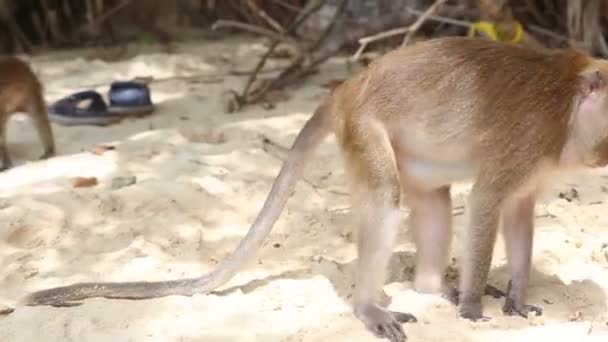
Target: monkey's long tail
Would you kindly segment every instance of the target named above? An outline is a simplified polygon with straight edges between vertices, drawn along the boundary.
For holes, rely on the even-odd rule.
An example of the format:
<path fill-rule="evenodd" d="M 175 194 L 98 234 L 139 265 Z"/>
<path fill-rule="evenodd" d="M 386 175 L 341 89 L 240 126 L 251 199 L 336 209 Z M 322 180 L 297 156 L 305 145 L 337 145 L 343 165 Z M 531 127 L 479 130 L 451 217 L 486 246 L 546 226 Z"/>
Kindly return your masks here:
<path fill-rule="evenodd" d="M 190 296 L 201 293 L 206 293 L 228 282 L 261 245 L 272 229 L 304 167 L 316 148 L 331 131 L 330 116 L 330 103 L 329 99 L 321 105 L 307 122 L 296 138 L 262 209 L 246 235 L 231 256 L 221 262 L 215 270 L 200 277 L 168 281 L 150 282 L 108 282 L 78 283 L 67 286 L 52 288 L 32 293 L 24 299 L 23 304 L 30 306 L 42 305 L 61 306 L 69 306 L 78 305 L 80 300 L 95 297 L 130 299 L 140 299 L 160 297 L 172 295 Z"/>

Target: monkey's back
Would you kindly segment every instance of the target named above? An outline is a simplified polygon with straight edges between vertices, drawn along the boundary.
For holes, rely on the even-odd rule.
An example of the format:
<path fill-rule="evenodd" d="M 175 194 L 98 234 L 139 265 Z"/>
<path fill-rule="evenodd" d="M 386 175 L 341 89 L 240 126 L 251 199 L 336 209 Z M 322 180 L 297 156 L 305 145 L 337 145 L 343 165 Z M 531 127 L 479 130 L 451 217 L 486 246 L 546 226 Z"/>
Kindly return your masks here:
<path fill-rule="evenodd" d="M 34 97 L 42 97 L 42 87 L 38 79 L 28 64 L 16 57 L 6 56 L 0 56 L 0 115 L 11 115 L 12 113 L 26 110 L 26 106 L 32 101 Z"/>
<path fill-rule="evenodd" d="M 504 142 L 516 136 L 523 141 L 542 146 L 545 141 L 555 142 L 566 138 L 540 135 L 528 127 L 554 125 L 556 129 L 547 129 L 545 134 L 557 134 L 563 132 L 571 111 L 578 87 L 578 76 L 588 63 L 587 56 L 574 50 L 543 52 L 529 48 L 474 38 L 451 37 L 430 40 L 392 51 L 374 61 L 366 70 L 344 84 L 346 96 L 339 96 L 342 103 L 349 101 L 353 102 L 344 120 L 345 130 L 352 129 L 349 125 L 356 125 L 361 116 L 373 115 L 383 122 L 391 134 L 397 135 L 399 139 L 406 139 L 408 144 L 427 144 L 436 147 L 437 153 L 446 154 L 446 158 L 462 159 L 471 154 L 485 155 L 484 150 L 495 150 L 495 146 L 508 146 Z M 448 141 L 472 148 L 461 151 L 442 145 Z M 501 149 L 506 154 L 520 151 Z M 546 145 L 544 151 L 558 147 Z"/>

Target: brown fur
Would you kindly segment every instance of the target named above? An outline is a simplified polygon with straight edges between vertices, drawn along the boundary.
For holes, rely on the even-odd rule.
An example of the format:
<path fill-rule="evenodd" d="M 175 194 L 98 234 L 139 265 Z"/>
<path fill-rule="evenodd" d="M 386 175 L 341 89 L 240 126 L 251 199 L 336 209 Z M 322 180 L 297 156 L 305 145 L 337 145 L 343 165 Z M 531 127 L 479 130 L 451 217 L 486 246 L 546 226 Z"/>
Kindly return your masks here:
<path fill-rule="evenodd" d="M 44 159 L 55 155 L 55 147 L 52 129 L 48 117 L 47 112 L 42 93 L 42 86 L 36 76 L 31 69 L 26 63 L 15 57 L 9 56 L 0 56 L 0 170 L 4 170 L 10 168 L 12 164 L 7 147 L 6 134 L 8 122 L 13 113 L 20 112 L 24 112 L 29 114 L 35 125 L 44 148 L 44 152 L 40 158 Z"/>
<path fill-rule="evenodd" d="M 358 240 L 358 267 L 354 299 L 354 313 L 370 331 L 393 342 L 406 340 L 400 323 L 415 320 L 411 315 L 388 311 L 384 308 L 388 302 L 382 291 L 387 266 L 400 222 L 400 194 L 411 208 L 417 248 L 415 289 L 422 292 L 440 292 L 445 290 L 443 280 L 451 238 L 450 186 L 454 181 L 474 180 L 469 203 L 470 221 L 465 232 L 458 299 L 461 316 L 474 320 L 483 319 L 481 300 L 488 274 L 499 221 L 503 220 L 511 277 L 503 309 L 505 313 L 526 316 L 529 310 L 541 310 L 525 304 L 525 290 L 528 281 L 532 250 L 533 210 L 536 196 L 551 176 L 560 170 L 602 166 L 608 159 L 608 70 L 605 63 L 573 50 L 549 52 L 477 39 L 441 38 L 394 50 L 375 61 L 365 70 L 337 87 L 318 109 L 299 134 L 256 220 L 233 254 L 209 274 L 196 278 L 162 282 L 110 283 L 84 283 L 40 291 L 25 298 L 26 305 L 68 305 L 88 297 L 137 298 L 206 293 L 226 283 L 261 245 L 278 217 L 303 167 L 315 148 L 328 133 L 335 133 L 342 150 L 352 187 L 355 214 L 359 215 Z"/>

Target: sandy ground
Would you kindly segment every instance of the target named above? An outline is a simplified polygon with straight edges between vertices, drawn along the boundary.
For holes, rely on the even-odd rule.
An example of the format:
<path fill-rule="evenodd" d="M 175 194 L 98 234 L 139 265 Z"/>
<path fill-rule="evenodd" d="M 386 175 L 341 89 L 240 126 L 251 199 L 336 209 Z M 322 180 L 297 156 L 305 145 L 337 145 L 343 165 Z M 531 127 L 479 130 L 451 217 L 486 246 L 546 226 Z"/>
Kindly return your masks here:
<path fill-rule="evenodd" d="M 227 74 L 232 69 L 247 70 L 263 50 L 258 41 L 237 39 L 180 44 L 170 55 L 151 45 L 131 45 L 129 50 L 142 52 L 119 62 L 104 62 L 96 58 L 96 51 L 58 52 L 30 59 L 46 88 L 47 101 L 90 87 L 105 93 L 112 80 L 151 75 L 158 80 L 151 85 L 157 109 L 153 115 L 107 127 L 55 127 L 59 156 L 46 161 L 29 161 L 42 151 L 29 122 L 16 118 L 9 129 L 10 151 L 19 166 L 0 175 L 0 307 L 12 307 L 29 291 L 78 281 L 164 279 L 196 275 L 210 270 L 235 247 L 260 208 L 285 155 L 292 140 L 325 92 L 322 83 L 350 73 L 341 59 L 324 64 L 322 72 L 271 111 L 255 106 L 237 114 L 225 114 L 219 97 L 223 90 L 241 87 L 245 78 Z M 12 314 L 0 317 L 0 340 L 4 342 L 59 341 L 207 341 L 376 341 L 352 315 L 350 303 L 355 255 L 347 185 L 337 149 L 330 137 L 318 151 L 263 249 L 230 283 L 215 294 L 136 301 L 91 299 L 73 308 L 17 307 Z M 607 293 L 608 289 L 608 172 L 597 172 L 563 179 L 550 190 L 539 204 L 533 270 L 528 300 L 545 308 L 544 316 L 527 319 L 503 316 L 500 312 L 501 300 L 484 297 L 486 314 L 494 318 L 490 322 L 475 324 L 458 319 L 455 308 L 439 297 L 419 294 L 411 289 L 414 247 L 404 222 L 385 290 L 393 297 L 392 309 L 414 313 L 420 322 L 404 326 L 410 341 L 608 341 Z M 504 288 L 507 278 L 502 241 L 498 240 L 490 282 Z M 72 188 L 70 177 L 98 177 L 99 185 L 89 188 Z M 456 209 L 453 256 L 457 258 L 463 218 Z M 465 184 L 454 188 L 454 207 L 461 206 L 470 186 Z M 134 176 L 138 181 L 129 187 L 112 188 L 113 178 Z M 100 143 L 115 145 L 116 149 L 97 156 L 85 150 Z"/>

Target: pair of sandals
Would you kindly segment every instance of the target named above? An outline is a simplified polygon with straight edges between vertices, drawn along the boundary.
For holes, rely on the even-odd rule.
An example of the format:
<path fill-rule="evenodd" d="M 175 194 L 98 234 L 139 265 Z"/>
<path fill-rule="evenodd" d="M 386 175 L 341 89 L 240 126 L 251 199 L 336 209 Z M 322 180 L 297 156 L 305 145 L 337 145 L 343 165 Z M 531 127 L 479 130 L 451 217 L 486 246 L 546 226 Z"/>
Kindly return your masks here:
<path fill-rule="evenodd" d="M 49 116 L 50 120 L 58 124 L 65 125 L 96 125 L 103 126 L 115 123 L 127 116 L 143 116 L 151 113 L 154 109 L 154 105 L 151 100 L 149 87 L 144 83 L 136 81 L 116 81 L 111 84 L 108 94 L 109 106 L 104 100 L 101 94 L 93 90 L 87 90 L 78 92 L 54 102 L 49 108 Z"/>

